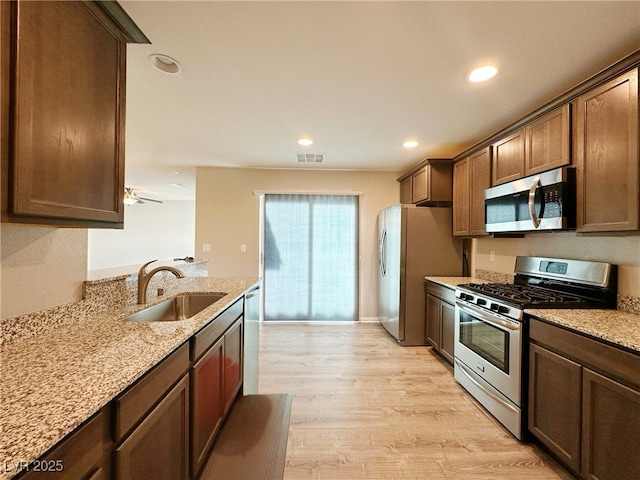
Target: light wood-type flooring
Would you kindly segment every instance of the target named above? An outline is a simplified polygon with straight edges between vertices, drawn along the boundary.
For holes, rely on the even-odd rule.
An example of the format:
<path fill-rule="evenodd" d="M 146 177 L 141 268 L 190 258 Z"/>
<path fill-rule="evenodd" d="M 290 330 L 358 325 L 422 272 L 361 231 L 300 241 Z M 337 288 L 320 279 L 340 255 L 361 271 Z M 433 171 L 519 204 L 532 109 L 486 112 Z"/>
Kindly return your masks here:
<path fill-rule="evenodd" d="M 285 479 L 492 479 L 572 479 L 536 445 L 519 442 L 476 403 L 453 379 L 452 372 L 428 347 L 400 347 L 377 323 L 356 323 L 264 322 L 260 332 L 260 393 L 292 393 L 293 399 L 285 472 Z"/>

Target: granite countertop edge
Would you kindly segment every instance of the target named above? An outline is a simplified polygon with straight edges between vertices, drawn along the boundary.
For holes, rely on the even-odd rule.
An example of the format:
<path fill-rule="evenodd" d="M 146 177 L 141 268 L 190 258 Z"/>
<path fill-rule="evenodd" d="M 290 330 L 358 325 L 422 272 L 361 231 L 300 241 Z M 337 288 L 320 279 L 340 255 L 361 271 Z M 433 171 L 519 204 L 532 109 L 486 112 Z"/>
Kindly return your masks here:
<path fill-rule="evenodd" d="M 526 309 L 525 313 L 548 322 L 609 343 L 626 348 L 640 355 L 640 315 L 633 313 L 617 310 L 595 309 Z"/>
<path fill-rule="evenodd" d="M 171 295 L 187 292 L 226 292 L 226 296 L 190 319 L 173 322 L 125 322 L 121 319 L 141 308 L 136 305 L 127 305 L 102 314 L 90 316 L 85 320 L 2 346 L 0 350 L 0 430 L 2 434 L 0 452 L 6 467 L 0 473 L 0 480 L 11 478 L 19 473 L 19 466 L 23 467 L 41 456 L 68 434 L 97 412 L 207 324 L 215 314 L 223 310 L 260 281 L 257 277 L 194 277 L 187 287 L 173 291 Z"/>

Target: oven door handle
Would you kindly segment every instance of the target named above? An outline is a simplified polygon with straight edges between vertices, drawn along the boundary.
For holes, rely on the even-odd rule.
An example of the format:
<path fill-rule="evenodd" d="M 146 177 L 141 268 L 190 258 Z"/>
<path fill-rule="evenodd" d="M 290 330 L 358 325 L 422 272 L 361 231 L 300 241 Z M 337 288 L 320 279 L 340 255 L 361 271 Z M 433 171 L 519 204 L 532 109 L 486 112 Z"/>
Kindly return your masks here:
<path fill-rule="evenodd" d="M 456 368 L 457 366 L 460 372 L 464 374 L 467 378 L 486 394 L 501 405 L 517 413 L 519 413 L 517 408 L 507 402 L 498 396 L 493 392 L 489 390 L 478 382 L 473 376 L 470 369 L 456 358 L 454 360 Z"/>
<path fill-rule="evenodd" d="M 540 176 L 538 176 L 533 179 L 532 184 L 529 191 L 528 200 L 529 213 L 535 229 L 539 228 L 540 224 L 540 220 L 537 215 L 535 209 L 535 197 L 537 189 L 540 185 Z"/>
<path fill-rule="evenodd" d="M 518 322 L 517 324 L 488 315 L 483 311 L 469 305 L 464 305 L 458 302 L 455 304 L 462 310 L 469 314 L 482 320 L 483 321 L 500 329 L 503 330 L 507 329 L 512 331 L 516 331 L 520 330 L 520 325 Z"/>

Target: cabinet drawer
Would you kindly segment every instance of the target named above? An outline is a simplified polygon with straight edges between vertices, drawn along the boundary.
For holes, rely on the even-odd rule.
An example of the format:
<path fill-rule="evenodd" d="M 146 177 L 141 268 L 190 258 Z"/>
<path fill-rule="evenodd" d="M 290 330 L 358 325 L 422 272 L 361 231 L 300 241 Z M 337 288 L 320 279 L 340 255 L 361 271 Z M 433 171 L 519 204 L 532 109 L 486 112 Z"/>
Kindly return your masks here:
<path fill-rule="evenodd" d="M 197 360 L 227 329 L 239 317 L 244 313 L 244 298 L 242 297 L 235 302 L 225 310 L 219 314 L 206 326 L 202 329 L 192 338 L 191 353 L 191 357 L 193 361 Z"/>
<path fill-rule="evenodd" d="M 115 419 L 114 424 L 114 433 L 116 442 L 123 438 L 140 420 L 164 395 L 189 368 L 189 346 L 186 342 L 173 353 L 150 371 L 126 391 L 114 400 Z"/>
<path fill-rule="evenodd" d="M 536 343 L 544 345 L 556 352 L 596 371 L 602 373 L 636 389 L 640 389 L 640 356 L 581 334 L 545 322 L 532 317 L 530 324 L 530 339 Z"/>
<path fill-rule="evenodd" d="M 29 472 L 19 478 L 23 480 L 44 479 L 62 480 L 83 478 L 100 479 L 110 479 L 110 452 L 111 448 L 110 421 L 109 408 L 104 408 L 69 435 L 48 453 L 29 467 Z"/>
<path fill-rule="evenodd" d="M 455 291 L 449 288 L 431 281 L 427 281 L 427 291 L 428 293 L 437 297 L 453 305 L 455 302 Z"/>

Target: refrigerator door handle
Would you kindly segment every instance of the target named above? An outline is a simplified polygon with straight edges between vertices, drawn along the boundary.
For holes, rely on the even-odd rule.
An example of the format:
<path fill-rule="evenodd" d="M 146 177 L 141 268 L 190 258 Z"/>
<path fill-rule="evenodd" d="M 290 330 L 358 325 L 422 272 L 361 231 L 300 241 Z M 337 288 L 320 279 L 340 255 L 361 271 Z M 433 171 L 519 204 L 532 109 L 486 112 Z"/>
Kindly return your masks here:
<path fill-rule="evenodd" d="M 380 260 L 381 272 L 383 276 L 386 276 L 386 256 L 387 238 L 387 234 L 386 230 L 384 230 L 381 243 L 381 249 Z"/>
<path fill-rule="evenodd" d="M 384 230 L 381 237 L 378 243 L 378 266 L 380 269 L 380 274 L 384 277 L 387 273 L 387 268 L 385 264 L 385 255 L 386 251 L 385 246 L 387 242 L 387 232 L 388 231 Z"/>

